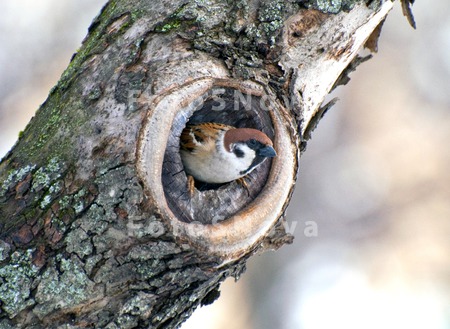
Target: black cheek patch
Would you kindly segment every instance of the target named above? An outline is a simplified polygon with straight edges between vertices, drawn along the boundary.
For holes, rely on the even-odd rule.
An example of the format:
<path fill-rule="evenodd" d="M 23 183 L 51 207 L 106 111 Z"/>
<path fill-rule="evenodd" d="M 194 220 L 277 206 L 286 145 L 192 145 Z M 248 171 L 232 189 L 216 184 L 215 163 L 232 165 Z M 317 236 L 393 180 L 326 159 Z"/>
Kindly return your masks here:
<path fill-rule="evenodd" d="M 244 157 L 244 153 L 241 149 L 237 148 L 235 148 L 233 152 L 236 156 L 236 157 L 240 158 Z"/>

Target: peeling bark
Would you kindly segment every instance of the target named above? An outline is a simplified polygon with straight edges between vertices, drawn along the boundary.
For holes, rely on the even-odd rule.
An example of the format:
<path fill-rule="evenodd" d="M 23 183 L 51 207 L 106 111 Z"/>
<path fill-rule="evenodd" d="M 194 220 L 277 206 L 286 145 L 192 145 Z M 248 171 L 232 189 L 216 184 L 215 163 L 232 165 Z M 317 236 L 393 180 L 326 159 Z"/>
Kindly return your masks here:
<path fill-rule="evenodd" d="M 193 1 L 181 3 L 174 1 L 113 0 L 108 2 L 90 28 L 83 45 L 13 148 L 0 164 L 0 324 L 2 328 L 56 328 L 64 324 L 69 328 L 175 328 L 185 320 L 197 306 L 211 303 L 219 297 L 220 282 L 231 275 L 237 279 L 244 272 L 246 260 L 257 252 L 278 248 L 293 239 L 283 228 L 284 216 L 295 182 L 298 160 L 314 127 L 332 103 L 323 105 L 326 95 L 338 84 L 346 82 L 346 74 L 362 61 L 357 52 L 385 18 L 392 6 L 392 1 L 372 2 L 276 1 Z M 248 196 L 234 183 L 218 186 L 199 187 L 191 199 L 186 194 L 186 177 L 182 169 L 177 147 L 179 134 L 189 120 L 214 121 L 259 128 L 273 136 L 278 156 L 251 174 Z M 223 103 L 224 107 L 216 111 L 214 102 Z M 377 49 L 372 36 L 369 49 Z"/>

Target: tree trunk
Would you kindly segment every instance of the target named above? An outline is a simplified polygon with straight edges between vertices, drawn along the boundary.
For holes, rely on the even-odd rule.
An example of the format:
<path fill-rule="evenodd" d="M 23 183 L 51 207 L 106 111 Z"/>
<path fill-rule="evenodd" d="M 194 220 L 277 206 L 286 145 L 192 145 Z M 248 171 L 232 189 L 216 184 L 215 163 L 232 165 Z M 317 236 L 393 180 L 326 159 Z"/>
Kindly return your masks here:
<path fill-rule="evenodd" d="M 246 260 L 255 253 L 277 248 L 293 239 L 284 229 L 284 215 L 296 178 L 298 160 L 315 125 L 333 102 L 322 105 L 327 94 L 337 85 L 347 82 L 347 73 L 364 59 L 356 55 L 365 42 L 374 51 L 380 26 L 392 6 L 392 1 L 351 1 L 340 2 L 306 1 L 183 1 L 111 0 L 91 25 L 87 38 L 58 83 L 0 166 L 0 328 L 56 328 L 64 324 L 71 328 L 175 328 L 187 318 L 197 306 L 212 303 L 219 295 L 219 284 L 228 276 L 239 277 L 245 269 Z M 198 186 L 191 197 L 178 150 L 180 132 L 188 122 L 212 121 L 261 129 L 273 138 L 277 157 L 251 173 L 248 192 L 235 182 L 219 186 Z"/>

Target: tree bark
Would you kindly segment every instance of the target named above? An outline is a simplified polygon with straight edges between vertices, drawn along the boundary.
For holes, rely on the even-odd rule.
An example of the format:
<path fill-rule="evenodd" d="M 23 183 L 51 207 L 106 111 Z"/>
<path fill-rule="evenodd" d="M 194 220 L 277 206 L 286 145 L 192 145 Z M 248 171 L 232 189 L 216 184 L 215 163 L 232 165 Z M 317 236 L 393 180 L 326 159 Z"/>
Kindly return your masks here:
<path fill-rule="evenodd" d="M 220 283 L 229 276 L 239 277 L 245 269 L 246 260 L 256 253 L 277 248 L 293 240 L 284 230 L 284 215 L 296 178 L 298 160 L 315 125 L 334 101 L 323 105 L 326 96 L 336 85 L 348 82 L 347 74 L 365 59 L 357 55 L 364 43 L 374 51 L 381 25 L 392 6 L 392 1 L 299 2 L 267 1 L 167 1 L 113 0 L 108 2 L 93 23 L 82 46 L 59 81 L 0 166 L 0 328 L 56 328 L 64 324 L 69 328 L 176 328 L 187 318 L 197 306 L 211 303 L 219 297 Z M 193 196 L 189 195 L 178 149 L 180 132 L 187 122 L 213 121 L 261 129 L 274 139 L 277 157 L 251 174 L 248 192 L 236 183 L 219 186 L 198 186 Z"/>

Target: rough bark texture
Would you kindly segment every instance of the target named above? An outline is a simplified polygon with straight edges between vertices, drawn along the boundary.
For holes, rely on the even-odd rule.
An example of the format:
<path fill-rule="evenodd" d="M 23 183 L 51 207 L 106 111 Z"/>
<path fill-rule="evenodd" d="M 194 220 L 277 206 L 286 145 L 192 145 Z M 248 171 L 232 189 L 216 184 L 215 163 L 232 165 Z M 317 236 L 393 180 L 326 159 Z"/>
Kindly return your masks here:
<path fill-rule="evenodd" d="M 68 328 L 175 328 L 187 318 L 198 305 L 212 303 L 219 295 L 219 284 L 228 276 L 239 278 L 245 267 L 246 260 L 255 253 L 280 246 L 292 239 L 283 229 L 284 213 L 294 185 L 299 154 L 312 130 L 330 104 L 322 106 L 324 98 L 337 84 L 346 82 L 346 74 L 360 62 L 357 52 L 385 17 L 392 6 L 392 2 L 314 1 L 173 1 L 116 0 L 108 2 L 89 30 L 89 35 L 56 86 L 0 166 L 0 328 L 57 328 L 64 324 Z M 178 136 L 187 121 L 216 121 L 259 128 L 274 136 L 278 157 L 252 174 L 248 193 L 235 183 L 219 186 L 200 186 L 191 199 L 186 193 L 186 179 L 178 154 Z M 215 111 L 213 102 L 224 103 L 220 111 Z"/>

